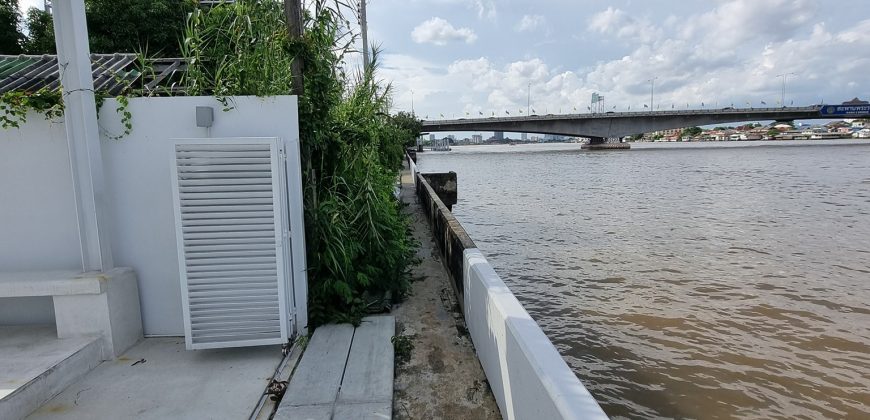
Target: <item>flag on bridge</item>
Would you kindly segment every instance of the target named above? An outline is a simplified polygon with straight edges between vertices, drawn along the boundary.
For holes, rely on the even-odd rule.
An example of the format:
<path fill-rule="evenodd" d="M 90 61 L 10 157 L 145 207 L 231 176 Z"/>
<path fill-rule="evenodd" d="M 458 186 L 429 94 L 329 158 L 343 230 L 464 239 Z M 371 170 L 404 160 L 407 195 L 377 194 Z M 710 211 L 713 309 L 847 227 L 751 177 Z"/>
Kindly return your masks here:
<path fill-rule="evenodd" d="M 442 113 L 439 114 L 441 118 L 444 118 L 444 114 Z"/>
<path fill-rule="evenodd" d="M 765 101 L 761 101 L 760 104 L 765 105 L 766 105 L 766 102 Z"/>
<path fill-rule="evenodd" d="M 644 104 L 643 107 L 645 108 L 649 108 L 648 105 Z"/>
<path fill-rule="evenodd" d="M 507 111 L 505 111 L 507 115 L 510 115 L 509 111 L 505 110 Z"/>
<path fill-rule="evenodd" d="M 577 109 L 576 106 L 573 106 L 573 109 L 576 113 Z"/>
<path fill-rule="evenodd" d="M 793 105 L 794 101 L 792 99 L 790 102 L 790 105 Z"/>
<path fill-rule="evenodd" d="M 533 114 L 536 113 L 536 110 L 533 108 L 532 107 L 531 111 Z"/>
<path fill-rule="evenodd" d="M 484 115 L 482 111 L 479 111 L 480 116 L 483 116 Z"/>
<path fill-rule="evenodd" d="M 465 116 L 468 117 L 469 116 L 469 112 L 465 112 Z"/>
<path fill-rule="evenodd" d="M 702 109 L 705 105 L 704 104 L 704 102 L 701 102 Z"/>
<path fill-rule="evenodd" d="M 672 105 L 672 109 L 674 109 L 675 105 L 673 103 Z"/>

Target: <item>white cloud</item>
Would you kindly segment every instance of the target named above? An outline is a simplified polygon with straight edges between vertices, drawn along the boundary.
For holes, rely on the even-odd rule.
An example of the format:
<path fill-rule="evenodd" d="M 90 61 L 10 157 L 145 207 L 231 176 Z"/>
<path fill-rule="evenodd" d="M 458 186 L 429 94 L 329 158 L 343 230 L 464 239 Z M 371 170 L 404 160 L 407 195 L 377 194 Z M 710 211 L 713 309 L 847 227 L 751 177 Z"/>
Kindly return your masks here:
<path fill-rule="evenodd" d="M 786 103 L 795 105 L 848 100 L 855 96 L 867 99 L 870 82 L 870 57 L 860 52 L 870 50 L 870 20 L 864 16 L 848 19 L 832 14 L 815 2 L 800 0 L 729 0 L 683 8 L 676 0 L 671 11 L 664 12 L 630 3 L 622 8 L 608 7 L 580 15 L 578 21 L 588 26 L 573 36 L 559 36 L 552 46 L 513 31 L 500 30 L 485 22 L 473 28 L 482 36 L 473 47 L 441 50 L 414 58 L 415 51 L 386 57 L 389 68 L 385 78 L 394 80 L 396 109 L 410 109 L 410 89 L 415 90 L 415 105 L 418 115 L 471 115 L 525 111 L 531 83 L 531 107 L 542 113 L 585 111 L 593 91 L 605 96 L 607 110 L 641 109 L 650 100 L 650 78 L 655 77 L 655 102 L 665 109 L 686 107 L 743 105 L 747 102 L 774 106 L 780 98 L 781 81 L 776 74 L 797 73 L 788 79 Z M 536 30 L 554 30 L 564 34 L 566 21 L 541 6 L 539 13 L 548 17 Z M 535 15 L 511 14 L 512 29 L 531 28 Z M 573 48 L 582 48 L 589 53 L 571 60 L 562 59 Z M 471 4 L 470 0 L 440 0 L 446 2 Z M 496 45 L 491 33 L 500 34 Z M 443 16 L 457 20 L 461 14 Z"/>
<path fill-rule="evenodd" d="M 496 6 L 492 0 L 472 0 L 473 6 L 477 9 L 478 18 L 481 19 L 495 20 L 497 16 Z"/>
<path fill-rule="evenodd" d="M 430 43 L 441 46 L 445 45 L 449 42 L 454 41 L 462 41 L 469 44 L 473 42 L 478 38 L 474 31 L 468 28 L 456 28 L 446 20 L 438 17 L 434 17 L 415 27 L 411 34 L 413 41 L 417 43 Z"/>
<path fill-rule="evenodd" d="M 646 21 L 637 19 L 622 10 L 609 7 L 607 9 L 592 16 L 589 21 L 589 29 L 603 34 L 614 35 L 619 38 L 635 41 L 648 42 L 655 40 L 661 36 L 661 31 L 653 25 Z"/>
<path fill-rule="evenodd" d="M 546 19 L 541 15 L 524 15 L 519 22 L 515 25 L 515 30 L 519 32 L 533 31 L 541 27 L 546 23 Z"/>

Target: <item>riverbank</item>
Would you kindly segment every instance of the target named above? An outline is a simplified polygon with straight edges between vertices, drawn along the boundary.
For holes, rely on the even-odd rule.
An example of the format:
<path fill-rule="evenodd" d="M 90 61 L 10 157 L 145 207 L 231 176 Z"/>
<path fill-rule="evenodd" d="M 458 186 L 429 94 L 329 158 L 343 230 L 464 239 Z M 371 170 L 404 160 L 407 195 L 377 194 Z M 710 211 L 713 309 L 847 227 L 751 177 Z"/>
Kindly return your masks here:
<path fill-rule="evenodd" d="M 475 352 L 439 254 L 424 214 L 415 199 L 415 190 L 410 172 L 405 168 L 402 173 L 401 200 L 408 205 L 405 211 L 411 217 L 413 236 L 421 244 L 417 254 L 422 262 L 412 269 L 413 286 L 410 296 L 391 311 L 397 321 L 397 336 L 408 338 L 406 342 L 413 346 L 408 352 L 408 361 L 398 365 L 394 386 L 394 419 L 500 419 L 501 415 Z M 397 354 L 397 360 L 403 355 Z"/>

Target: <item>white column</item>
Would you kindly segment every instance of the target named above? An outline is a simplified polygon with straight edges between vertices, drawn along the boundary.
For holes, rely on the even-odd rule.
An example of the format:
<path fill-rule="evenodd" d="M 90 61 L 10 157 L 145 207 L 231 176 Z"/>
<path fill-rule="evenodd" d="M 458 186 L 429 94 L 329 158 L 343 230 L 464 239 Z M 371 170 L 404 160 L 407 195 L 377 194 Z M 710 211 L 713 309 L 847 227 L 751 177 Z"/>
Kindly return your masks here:
<path fill-rule="evenodd" d="M 52 2 L 54 27 L 63 94 L 64 115 L 71 165 L 80 240 L 83 271 L 105 271 L 114 267 L 108 237 L 104 179 L 88 40 L 84 4 L 84 0 L 57 0 Z"/>

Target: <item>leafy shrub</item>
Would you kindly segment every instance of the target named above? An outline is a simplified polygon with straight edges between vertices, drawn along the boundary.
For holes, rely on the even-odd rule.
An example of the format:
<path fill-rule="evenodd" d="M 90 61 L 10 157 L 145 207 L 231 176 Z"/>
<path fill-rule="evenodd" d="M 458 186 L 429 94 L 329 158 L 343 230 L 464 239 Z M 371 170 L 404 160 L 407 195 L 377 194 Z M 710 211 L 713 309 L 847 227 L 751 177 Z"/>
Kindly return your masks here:
<path fill-rule="evenodd" d="M 418 134 L 389 115 L 390 86 L 376 79 L 377 59 L 351 77 L 344 70 L 344 59 L 354 38 L 337 4 L 331 7 L 317 0 L 305 17 L 305 33 L 302 39 L 292 40 L 288 38 L 281 2 L 243 0 L 193 12 L 188 20 L 182 50 L 190 61 L 185 83 L 190 94 L 277 96 L 291 93 L 291 62 L 302 59 L 304 70 L 304 93 L 299 99 L 299 111 L 309 287 L 309 313 L 312 326 L 328 322 L 357 322 L 367 312 L 372 301 L 385 294 L 399 300 L 409 288 L 408 268 L 413 262 L 416 245 L 409 234 L 408 221 L 392 194 L 404 153 L 404 144 Z"/>

